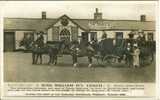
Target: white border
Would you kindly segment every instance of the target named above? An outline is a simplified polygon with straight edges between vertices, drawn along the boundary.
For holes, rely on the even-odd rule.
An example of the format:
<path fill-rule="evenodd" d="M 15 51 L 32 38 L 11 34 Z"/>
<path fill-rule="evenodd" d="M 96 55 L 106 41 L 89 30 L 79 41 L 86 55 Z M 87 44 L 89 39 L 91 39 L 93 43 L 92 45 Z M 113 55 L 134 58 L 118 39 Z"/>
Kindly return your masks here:
<path fill-rule="evenodd" d="M 160 66 L 159 60 L 160 56 L 159 52 L 160 50 L 160 36 L 159 32 L 160 28 L 160 17 L 159 19 L 160 15 L 160 12 L 159 14 L 160 9 L 159 4 L 160 6 L 160 1 L 158 1 L 156 5 L 157 5 L 156 10 L 157 14 L 156 12 L 157 16 L 156 14 L 156 99 L 159 100 L 160 98 L 160 70 L 159 66 Z"/>
<path fill-rule="evenodd" d="M 160 77 L 159 70 L 160 72 L 159 64 L 160 66 L 159 61 L 160 56 L 159 52 L 160 48 L 159 46 L 160 46 L 159 42 L 160 44 L 160 35 L 158 34 L 159 32 L 160 27 L 159 24 L 160 23 L 159 16 L 160 16 L 159 11 L 160 7 L 159 9 L 160 2 L 158 1 L 17 1 L 15 2 L 22 3 L 36 3 L 45 4 L 47 2 L 64 3 L 62 2 L 69 3 L 73 3 L 71 4 L 78 3 L 92 3 L 90 2 L 95 3 L 125 3 L 123 4 L 132 3 L 138 4 L 151 3 L 156 3 L 157 7 L 156 8 L 157 15 L 156 16 L 156 98 L 127 98 L 129 99 L 125 98 L 87 98 L 87 100 L 92 100 L 90 99 L 95 100 L 99 99 L 102 100 L 116 100 L 114 99 L 123 100 L 136 100 L 134 99 L 139 100 L 156 100 L 154 99 L 159 100 L 160 98 L 160 79 L 159 75 Z M 16 1 L 0 1 L 0 41 L 1 41 L 0 44 L 0 57 L 1 57 L 0 59 L 1 61 L 0 65 L 1 69 L 0 67 L 1 75 L 0 73 L 1 79 L 1 85 L 0 83 L 1 87 L 0 87 L 1 89 L 1 95 L 3 95 L 3 88 L 2 90 L 3 84 L 3 10 L 4 11 L 3 7 L 8 5 L 6 4 L 9 3 L 13 3 Z M 47 100 L 55 100 L 59 99 L 60 100 L 65 100 L 63 99 L 68 100 L 86 100 L 86 98 L 41 98 L 29 97 L 25 98 L 21 97 L 16 98 L 14 97 L 11 98 L 9 97 L 5 98 L 2 99 L 12 100 L 10 99 L 21 100 L 26 100 L 30 99 L 35 100 L 39 99 L 40 100 L 44 99 Z"/>

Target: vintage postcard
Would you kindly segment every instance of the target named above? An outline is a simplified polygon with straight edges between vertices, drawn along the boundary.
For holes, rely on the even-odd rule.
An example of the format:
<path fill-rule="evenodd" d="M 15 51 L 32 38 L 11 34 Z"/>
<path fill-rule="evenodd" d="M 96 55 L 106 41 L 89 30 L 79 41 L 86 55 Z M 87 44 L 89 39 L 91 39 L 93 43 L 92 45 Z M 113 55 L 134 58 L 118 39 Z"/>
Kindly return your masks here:
<path fill-rule="evenodd" d="M 156 51 L 157 27 L 158 5 L 157 1 L 129 2 L 125 1 L 108 2 L 106 1 L 76 1 L 78 2 L 71 1 L 53 2 L 49 1 L 27 2 L 8 2 L 1 2 L 1 20 L 2 36 L 2 61 L 3 61 L 1 70 L 2 74 L 1 89 L 2 98 L 13 97 L 64 97 L 111 98 L 147 98 L 153 100 L 157 99 L 157 85 L 156 76 L 157 72 L 156 59 Z"/>

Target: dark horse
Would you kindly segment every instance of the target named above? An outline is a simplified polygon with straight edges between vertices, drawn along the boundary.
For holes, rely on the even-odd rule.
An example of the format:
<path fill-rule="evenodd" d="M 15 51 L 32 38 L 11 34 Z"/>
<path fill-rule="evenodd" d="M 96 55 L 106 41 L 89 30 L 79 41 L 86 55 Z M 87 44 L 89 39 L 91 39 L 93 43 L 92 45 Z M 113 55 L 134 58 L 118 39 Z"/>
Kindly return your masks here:
<path fill-rule="evenodd" d="M 140 50 L 140 62 L 142 66 L 146 64 L 146 61 L 148 65 L 149 64 L 153 62 L 154 60 L 155 46 L 155 42 L 153 41 L 145 41 L 144 44 L 139 46 Z"/>
<path fill-rule="evenodd" d="M 33 64 L 37 64 L 38 62 L 39 57 L 40 59 L 40 64 L 42 64 L 42 55 L 46 54 L 50 57 L 49 58 L 48 64 L 54 64 L 52 63 L 57 64 L 57 57 L 58 55 L 61 51 L 63 43 L 62 41 L 54 41 L 52 44 L 51 42 L 43 45 L 42 47 L 38 46 L 40 42 L 36 42 L 36 40 L 32 45 L 32 62 Z"/>
<path fill-rule="evenodd" d="M 78 62 L 77 58 L 78 60 L 78 57 L 83 57 L 87 56 L 88 58 L 89 63 L 88 67 L 91 67 L 92 65 L 92 58 L 94 55 L 94 50 L 92 46 L 89 42 L 87 43 L 83 46 L 82 45 L 77 42 L 79 41 L 73 41 L 71 42 L 70 51 L 71 51 L 70 54 L 72 56 L 73 62 L 73 66 L 76 67 Z"/>

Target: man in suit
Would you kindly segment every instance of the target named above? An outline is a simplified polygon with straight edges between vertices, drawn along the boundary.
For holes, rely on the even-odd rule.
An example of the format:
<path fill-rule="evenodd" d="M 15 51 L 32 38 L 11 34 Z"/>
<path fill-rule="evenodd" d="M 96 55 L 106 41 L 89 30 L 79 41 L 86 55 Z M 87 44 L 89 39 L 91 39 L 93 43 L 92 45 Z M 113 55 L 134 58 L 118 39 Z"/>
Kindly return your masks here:
<path fill-rule="evenodd" d="M 72 54 L 73 66 L 76 67 L 77 65 L 77 61 L 79 49 L 79 42 L 75 40 L 76 41 L 72 41 L 71 48 L 70 48 L 72 52 L 70 53 Z"/>

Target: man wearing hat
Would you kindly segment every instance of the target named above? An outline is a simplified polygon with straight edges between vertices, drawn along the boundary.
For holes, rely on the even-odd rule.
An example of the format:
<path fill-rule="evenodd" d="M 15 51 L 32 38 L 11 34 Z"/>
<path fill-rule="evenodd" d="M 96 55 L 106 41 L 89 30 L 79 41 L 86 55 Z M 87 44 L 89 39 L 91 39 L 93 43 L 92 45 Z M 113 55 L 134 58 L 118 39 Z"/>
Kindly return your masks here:
<path fill-rule="evenodd" d="M 145 46 L 145 35 L 143 31 L 141 30 L 138 31 L 139 35 L 137 39 L 138 45 L 138 46 L 143 47 L 141 46 Z"/>
<path fill-rule="evenodd" d="M 129 67 L 131 67 L 133 64 L 133 58 L 131 54 L 132 54 L 132 50 L 131 45 L 132 44 L 128 43 L 126 49 L 126 62 Z"/>
<path fill-rule="evenodd" d="M 139 49 L 137 44 L 132 45 L 134 46 L 133 55 L 133 67 L 140 67 L 140 61 L 139 57 L 140 53 L 140 49 Z"/>
<path fill-rule="evenodd" d="M 71 51 L 73 63 L 73 66 L 76 67 L 78 63 L 77 64 L 77 60 L 79 52 L 79 42 L 77 40 L 73 40 L 75 41 L 72 41 L 71 48 L 70 47 Z"/>

